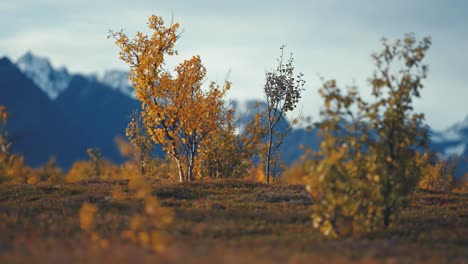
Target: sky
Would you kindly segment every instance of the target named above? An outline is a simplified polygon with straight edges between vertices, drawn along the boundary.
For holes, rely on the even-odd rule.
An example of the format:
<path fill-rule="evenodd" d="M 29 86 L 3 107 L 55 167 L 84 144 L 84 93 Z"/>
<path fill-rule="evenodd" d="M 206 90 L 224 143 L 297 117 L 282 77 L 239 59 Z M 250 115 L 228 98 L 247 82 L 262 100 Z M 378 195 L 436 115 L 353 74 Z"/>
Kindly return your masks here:
<path fill-rule="evenodd" d="M 320 77 L 327 79 L 335 78 L 341 86 L 357 85 L 364 94 L 369 92 L 368 78 L 374 73 L 370 54 L 381 49 L 381 37 L 392 39 L 402 38 L 405 33 L 413 32 L 418 39 L 429 35 L 433 42 L 425 61 L 429 66 L 429 72 L 421 98 L 415 104 L 416 111 L 425 113 L 427 122 L 434 129 L 441 130 L 468 117 L 468 73 L 466 65 L 468 61 L 468 1 L 462 0 L 340 0 L 268 0 L 239 0 L 233 1 L 211 0 L 184 1 L 172 0 L 0 0 L 0 56 L 7 56 L 13 60 L 30 50 L 36 55 L 48 57 L 54 66 L 66 66 L 72 73 L 100 73 L 110 69 L 129 69 L 118 57 L 118 50 L 112 40 L 107 38 L 109 30 L 123 30 L 131 36 L 138 31 L 148 33 L 146 26 L 147 18 L 153 14 L 162 16 L 167 21 L 173 19 L 181 24 L 183 33 L 177 44 L 179 55 L 171 60 L 172 65 L 199 54 L 208 70 L 208 80 L 222 82 L 228 72 L 232 87 L 228 97 L 235 99 L 261 99 L 266 71 L 273 69 L 280 54 L 280 46 L 284 44 L 288 53 L 292 52 L 297 72 L 302 72 L 307 83 L 300 106 L 303 114 L 317 120 L 321 102 L 317 92 L 321 85 Z"/>

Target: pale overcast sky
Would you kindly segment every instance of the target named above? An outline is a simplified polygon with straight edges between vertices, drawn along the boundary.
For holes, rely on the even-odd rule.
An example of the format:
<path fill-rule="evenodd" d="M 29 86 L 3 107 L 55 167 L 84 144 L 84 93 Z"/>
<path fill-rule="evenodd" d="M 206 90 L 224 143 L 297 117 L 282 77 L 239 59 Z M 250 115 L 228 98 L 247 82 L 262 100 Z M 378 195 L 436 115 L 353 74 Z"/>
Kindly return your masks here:
<path fill-rule="evenodd" d="M 206 0 L 191 1 L 163 0 L 0 0 L 0 56 L 7 56 L 14 60 L 29 50 L 38 55 L 48 57 L 54 66 L 65 66 L 73 72 L 92 73 L 114 68 L 127 69 L 119 60 L 113 40 L 107 39 L 108 29 L 123 30 L 131 34 L 138 30 L 145 31 L 147 18 L 152 14 L 161 15 L 168 21 L 173 14 L 184 30 L 177 47 L 181 54 L 175 60 L 180 61 L 196 54 L 200 55 L 208 69 L 208 79 L 222 81 L 228 70 L 232 71 L 230 80 L 234 83 L 229 97 L 241 99 L 261 98 L 265 71 L 274 67 L 280 45 L 285 44 L 288 52 L 294 52 L 296 69 L 304 73 L 308 88 L 303 99 L 303 113 L 317 117 L 320 102 L 317 92 L 320 85 L 318 74 L 327 78 L 336 78 L 340 84 L 345 85 L 355 83 L 366 88 L 366 80 L 372 73 L 371 53 L 380 49 L 380 39 L 384 36 L 391 38 L 401 37 L 408 32 L 414 32 L 418 38 L 429 35 L 434 40 L 426 61 L 430 67 L 429 77 L 425 83 L 422 100 L 417 102 L 417 110 L 425 112 L 428 123 L 435 129 L 442 129 L 468 116 L 468 74 L 466 64 L 468 60 L 468 1 L 460 0 L 307 0 L 270 1 L 238 0 L 234 1 Z"/>

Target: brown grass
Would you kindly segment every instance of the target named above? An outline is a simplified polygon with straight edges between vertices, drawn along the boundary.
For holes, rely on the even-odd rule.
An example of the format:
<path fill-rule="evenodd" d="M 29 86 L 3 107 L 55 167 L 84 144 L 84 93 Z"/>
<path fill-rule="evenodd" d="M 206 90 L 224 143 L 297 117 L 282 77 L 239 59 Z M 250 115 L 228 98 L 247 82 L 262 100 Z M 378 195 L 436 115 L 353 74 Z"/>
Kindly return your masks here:
<path fill-rule="evenodd" d="M 301 185 L 266 184 L 238 181 L 209 181 L 184 184 L 153 182 L 153 194 L 161 200 L 162 205 L 175 210 L 176 218 L 166 231 L 171 240 L 166 251 L 156 254 L 121 239 L 120 233 L 128 224 L 128 219 L 141 209 L 142 203 L 132 198 L 112 199 L 112 191 L 116 185 L 122 186 L 124 193 L 129 193 L 126 182 L 94 182 L 50 186 L 10 185 L 0 185 L 0 263 L 204 263 L 353 263 L 468 263 L 468 193 L 447 194 L 431 192 L 416 192 L 411 206 L 389 230 L 372 233 L 360 238 L 324 242 L 312 227 L 310 220 L 310 205 L 314 202 Z M 100 208 L 96 218 L 96 232 L 110 242 L 108 247 L 103 247 L 80 229 L 78 212 L 83 202 L 94 203 Z"/>

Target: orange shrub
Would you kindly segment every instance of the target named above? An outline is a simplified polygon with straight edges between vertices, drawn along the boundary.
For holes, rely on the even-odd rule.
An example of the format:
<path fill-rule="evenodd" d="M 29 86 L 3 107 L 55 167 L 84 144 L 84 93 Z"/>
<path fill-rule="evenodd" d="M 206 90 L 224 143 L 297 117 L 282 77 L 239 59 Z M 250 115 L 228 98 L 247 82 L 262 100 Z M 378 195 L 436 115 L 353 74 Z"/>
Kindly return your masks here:
<path fill-rule="evenodd" d="M 427 154 L 423 155 L 417 155 L 417 161 L 419 165 L 422 169 L 422 175 L 418 185 L 419 188 L 427 190 L 443 192 L 448 192 L 452 190 L 454 186 L 455 182 L 454 176 L 455 170 L 457 166 L 457 158 L 452 158 L 445 160 L 440 157 L 433 154 Z"/>

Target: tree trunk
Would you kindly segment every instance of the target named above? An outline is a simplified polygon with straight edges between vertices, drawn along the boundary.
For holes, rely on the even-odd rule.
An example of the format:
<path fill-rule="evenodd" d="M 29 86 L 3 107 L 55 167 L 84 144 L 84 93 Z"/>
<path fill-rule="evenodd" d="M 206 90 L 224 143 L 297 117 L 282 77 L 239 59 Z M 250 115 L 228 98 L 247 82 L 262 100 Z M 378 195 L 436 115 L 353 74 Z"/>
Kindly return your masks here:
<path fill-rule="evenodd" d="M 196 144 L 192 144 L 191 149 L 190 147 L 189 161 L 187 173 L 187 179 L 188 181 L 192 181 L 194 180 L 193 169 L 194 171 L 195 161 L 195 156 L 197 152 L 197 146 Z"/>
<path fill-rule="evenodd" d="M 267 155 L 266 159 L 265 174 L 266 179 L 265 180 L 267 185 L 269 183 L 270 173 L 270 155 Z"/>
<path fill-rule="evenodd" d="M 390 196 L 392 191 L 392 187 L 390 181 L 390 179 L 387 179 L 385 190 L 384 194 L 385 204 L 383 212 L 383 222 L 385 230 L 388 227 L 390 223 L 390 219 L 392 212 L 392 203 L 390 200 Z"/>
<path fill-rule="evenodd" d="M 389 227 L 390 221 L 391 211 L 391 207 L 387 205 L 384 210 L 383 215 L 384 228 L 387 229 Z"/>
<path fill-rule="evenodd" d="M 187 175 L 187 179 L 188 181 L 192 181 L 194 179 L 193 175 L 194 163 L 194 157 L 193 153 L 191 153 L 188 167 Z"/>
<path fill-rule="evenodd" d="M 183 170 L 183 166 L 181 162 L 180 163 L 179 159 L 175 159 L 178 167 L 179 175 L 179 182 L 184 182 L 185 178 L 184 172 Z"/>
<path fill-rule="evenodd" d="M 392 190 L 392 185 L 391 181 L 393 177 L 392 174 L 395 169 L 392 164 L 388 164 L 386 169 L 387 171 L 386 181 L 385 183 L 383 195 L 385 205 L 383 212 L 383 222 L 385 230 L 390 224 L 390 219 L 392 212 L 392 207 L 393 201 L 391 200 Z M 392 162 L 395 162 L 396 155 L 395 154 L 395 147 L 392 140 L 394 140 L 394 124 L 392 121 L 390 128 L 388 139 L 388 148 L 390 157 Z"/>
<path fill-rule="evenodd" d="M 143 177 L 145 177 L 146 176 L 145 161 L 144 159 L 140 158 L 140 172 Z"/>
<path fill-rule="evenodd" d="M 270 181 L 270 175 L 271 157 L 271 153 L 273 137 L 272 131 L 270 128 L 269 135 L 268 146 L 266 158 L 265 175 L 266 179 L 266 183 L 267 185 Z"/>

